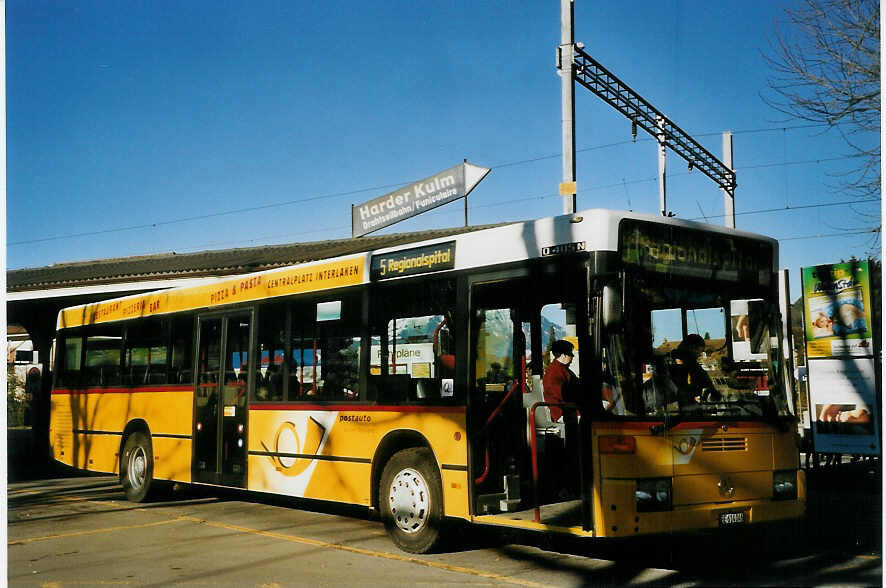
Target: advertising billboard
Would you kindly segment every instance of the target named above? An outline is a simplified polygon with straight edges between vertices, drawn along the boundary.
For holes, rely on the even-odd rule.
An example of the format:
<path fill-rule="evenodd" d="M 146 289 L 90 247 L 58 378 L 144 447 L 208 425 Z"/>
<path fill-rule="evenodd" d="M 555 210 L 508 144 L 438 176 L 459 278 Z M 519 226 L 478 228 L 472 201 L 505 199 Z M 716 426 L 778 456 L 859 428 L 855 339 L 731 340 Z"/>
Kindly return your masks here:
<path fill-rule="evenodd" d="M 804 308 L 804 326 L 808 371 L 809 408 L 811 415 L 815 452 L 875 455 L 880 452 L 876 405 L 877 393 L 873 343 L 870 268 L 867 261 L 851 261 L 843 263 L 802 268 L 802 281 Z"/>
<path fill-rule="evenodd" d="M 879 454 L 879 438 L 875 416 L 876 410 L 876 388 L 873 358 L 838 358 L 834 359 L 821 359 L 809 362 L 810 411 L 812 415 L 815 451 L 828 453 Z"/>
<path fill-rule="evenodd" d="M 871 306 L 869 268 L 867 260 L 803 268 L 802 273 L 805 319 L 804 323 L 808 357 L 863 356 L 873 356 Z"/>

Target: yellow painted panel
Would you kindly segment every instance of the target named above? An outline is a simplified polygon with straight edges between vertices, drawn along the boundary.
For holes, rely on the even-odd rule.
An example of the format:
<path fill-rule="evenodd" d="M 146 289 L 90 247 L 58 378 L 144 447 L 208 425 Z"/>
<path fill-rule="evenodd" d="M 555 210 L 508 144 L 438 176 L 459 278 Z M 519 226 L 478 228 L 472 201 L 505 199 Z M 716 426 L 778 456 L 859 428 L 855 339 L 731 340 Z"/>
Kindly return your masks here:
<path fill-rule="evenodd" d="M 602 536 L 620 535 L 619 530 L 623 530 L 634 526 L 636 516 L 635 507 L 635 480 L 602 480 L 602 485 L 600 504 L 596 505 L 594 521 L 595 525 L 595 534 Z"/>
<path fill-rule="evenodd" d="M 600 475 L 605 478 L 627 478 L 672 476 L 673 469 L 671 453 L 671 446 L 668 438 L 664 436 L 637 435 L 635 431 L 626 431 L 604 430 L 605 435 L 620 435 L 633 436 L 636 443 L 636 452 L 632 454 L 600 454 Z M 599 435 L 594 435 L 594 449 L 599 448 Z"/>
<path fill-rule="evenodd" d="M 50 429 L 50 452 L 51 458 L 69 466 L 73 464 L 73 458 L 74 454 L 72 450 L 73 446 L 73 437 L 70 431 L 61 431 Z"/>
<path fill-rule="evenodd" d="M 249 470 L 248 489 L 368 505 L 371 494 L 370 481 L 371 463 L 384 436 L 393 430 L 415 430 L 427 438 L 438 461 L 438 468 L 441 464 L 466 466 L 467 455 L 464 412 L 444 410 L 436 413 L 432 409 L 409 412 L 345 410 L 272 410 L 252 409 L 249 418 Z M 463 505 L 452 505 L 453 513 L 467 510 L 467 484 L 463 481 Z M 314 459 L 314 454 L 338 459 Z M 268 455 L 254 455 L 257 451 Z"/>
<path fill-rule="evenodd" d="M 117 435 L 109 435 L 105 434 L 97 435 L 76 434 L 72 435 L 72 444 L 69 450 L 73 460 L 67 463 L 73 467 L 90 471 L 101 472 L 118 473 L 119 452 L 121 437 Z"/>
<path fill-rule="evenodd" d="M 730 472 L 772 469 L 775 462 L 774 469 L 788 469 L 797 467 L 798 461 L 797 447 L 793 440 L 792 433 L 776 434 L 768 427 L 735 427 L 724 430 L 720 427 L 709 426 L 694 428 L 678 428 L 661 435 L 652 435 L 645 430 L 609 428 L 596 430 L 594 444 L 599 448 L 599 435 L 621 435 L 633 437 L 636 443 L 636 452 L 632 454 L 600 454 L 600 476 L 608 478 L 668 477 L 674 475 L 697 475 L 713 472 Z"/>
<path fill-rule="evenodd" d="M 309 463 L 302 472 L 294 476 L 287 476 L 285 467 L 281 466 L 279 459 L 267 456 L 249 455 L 247 489 L 292 496 L 358 504 L 370 506 L 370 481 L 371 464 L 350 462 L 322 460 L 304 460 Z M 296 461 L 282 458 L 283 465 Z"/>
<path fill-rule="evenodd" d="M 191 462 L 192 440 L 175 438 L 153 437 L 154 469 L 154 477 L 163 480 L 173 480 L 187 483 L 191 482 Z"/>
<path fill-rule="evenodd" d="M 249 436 L 249 450 L 305 454 L 313 454 L 318 451 L 324 455 L 372 459 L 379 443 L 386 434 L 395 430 L 415 430 L 427 438 L 439 462 L 454 465 L 466 465 L 467 453 L 464 413 L 460 412 L 418 412 L 295 410 L 254 410 L 250 411 Z"/>
<path fill-rule="evenodd" d="M 468 477 L 466 471 L 442 470 L 442 479 L 444 498 L 444 516 L 466 519 L 470 519 L 468 493 Z"/>
<path fill-rule="evenodd" d="M 673 501 L 675 505 L 687 505 L 741 500 L 764 499 L 772 498 L 772 471 L 733 472 L 728 474 L 704 474 L 674 477 L 673 482 Z M 727 487 L 732 488 L 733 492 L 731 496 L 721 493 L 720 485 L 723 480 L 727 481 Z"/>
<path fill-rule="evenodd" d="M 768 470 L 772 468 L 772 433 L 768 431 L 762 432 L 736 428 L 723 432 L 719 429 L 708 430 L 697 429 L 672 435 L 674 447 L 687 447 L 687 443 L 692 446 L 687 455 L 679 455 L 675 452 L 676 473 L 680 475 L 703 474 L 710 472 L 723 472 L 757 470 Z"/>
<path fill-rule="evenodd" d="M 66 309 L 59 314 L 57 328 L 66 328 L 169 313 L 200 308 L 221 306 L 273 297 L 340 287 L 363 283 L 366 255 L 360 255 L 336 260 L 277 269 L 226 279 L 207 285 L 171 289 L 163 292 L 138 295 Z"/>
<path fill-rule="evenodd" d="M 370 506 L 370 483 L 371 463 L 361 463 L 315 460 L 315 465 L 304 495 L 305 497 L 326 500 L 330 500 Z"/>
<path fill-rule="evenodd" d="M 122 432 L 129 421 L 140 419 L 145 421 L 152 433 L 191 435 L 192 431 L 193 393 L 191 389 L 171 391 L 103 392 L 77 393 L 53 393 L 52 398 L 52 419 L 63 426 L 67 425 L 73 430 Z"/>
<path fill-rule="evenodd" d="M 121 435 L 128 423 L 134 420 L 144 420 L 152 434 L 192 435 L 193 392 L 189 389 L 168 391 L 132 391 L 121 389 L 107 389 L 88 393 L 52 393 L 51 400 L 50 444 L 53 458 L 70 466 L 100 472 L 118 473 Z M 154 476 L 158 479 L 190 480 L 191 439 L 154 437 L 152 439 L 155 458 Z"/>

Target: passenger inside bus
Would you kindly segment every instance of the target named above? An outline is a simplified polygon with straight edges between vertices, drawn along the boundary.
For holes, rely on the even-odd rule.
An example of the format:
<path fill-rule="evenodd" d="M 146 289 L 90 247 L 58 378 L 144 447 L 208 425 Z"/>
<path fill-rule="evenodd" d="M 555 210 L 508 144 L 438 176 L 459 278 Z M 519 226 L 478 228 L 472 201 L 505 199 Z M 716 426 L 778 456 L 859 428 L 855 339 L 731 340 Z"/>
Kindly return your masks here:
<path fill-rule="evenodd" d="M 700 335 L 692 333 L 686 336 L 676 349 L 670 354 L 674 363 L 671 368 L 671 375 L 678 388 L 678 401 L 681 406 L 701 402 L 716 401 L 720 399 L 720 395 L 707 373 L 702 367 L 698 361 L 705 349 L 705 341 Z"/>
<path fill-rule="evenodd" d="M 576 403 L 580 400 L 578 392 L 578 377 L 569 368 L 574 356 L 573 344 L 565 340 L 557 340 L 552 344 L 551 351 L 553 359 L 545 372 L 543 379 L 544 398 L 546 402 L 557 403 L 571 402 Z M 555 421 L 562 421 L 564 410 L 558 406 L 550 406 L 551 418 Z"/>
<path fill-rule="evenodd" d="M 551 347 L 553 359 L 546 370 L 542 381 L 545 401 L 559 404 L 566 403 L 581 404 L 583 399 L 578 378 L 569 368 L 574 358 L 574 347 L 572 343 L 562 339 L 554 342 Z M 558 498 L 562 499 L 578 494 L 580 481 L 578 454 L 576 446 L 579 436 L 578 411 L 565 409 L 559 406 L 549 406 L 551 417 L 555 422 L 563 422 L 565 426 L 565 468 L 558 472 L 560 492 Z"/>
<path fill-rule="evenodd" d="M 268 400 L 282 400 L 283 396 L 283 375 L 281 366 L 272 361 L 268 366 L 264 382 L 266 386 L 268 395 Z"/>

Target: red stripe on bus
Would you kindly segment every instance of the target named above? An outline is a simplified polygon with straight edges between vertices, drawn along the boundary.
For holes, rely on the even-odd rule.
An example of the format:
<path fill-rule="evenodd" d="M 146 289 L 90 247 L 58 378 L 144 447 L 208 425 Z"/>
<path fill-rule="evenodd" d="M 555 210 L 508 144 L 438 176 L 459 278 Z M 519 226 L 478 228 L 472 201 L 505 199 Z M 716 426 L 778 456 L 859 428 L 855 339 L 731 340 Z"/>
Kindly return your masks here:
<path fill-rule="evenodd" d="M 593 427 L 599 429 L 648 429 L 653 426 L 661 425 L 663 423 L 657 422 L 647 422 L 627 421 L 623 422 L 605 421 L 599 421 L 592 424 Z"/>
<path fill-rule="evenodd" d="M 674 426 L 671 430 L 681 430 L 703 428 L 719 428 L 726 425 L 727 429 L 752 428 L 757 428 L 765 426 L 769 423 L 761 422 L 739 421 L 734 422 L 722 421 L 703 421 L 689 422 L 683 421 Z M 613 421 L 597 421 L 591 426 L 601 429 L 630 429 L 639 430 L 664 425 L 664 421 L 648 421 L 644 422 L 632 421 L 621 422 Z"/>
<path fill-rule="evenodd" d="M 419 412 L 442 413 L 465 413 L 465 406 L 447 406 L 381 405 L 364 405 L 342 404 L 327 405 L 292 403 L 263 403 L 261 404 L 251 404 L 248 410 L 286 410 L 319 411 L 362 412 L 400 412 L 415 413 Z"/>
<path fill-rule="evenodd" d="M 187 385 L 185 386 L 151 386 L 127 388 L 119 387 L 76 389 L 56 389 L 52 390 L 52 394 L 72 395 L 83 394 L 130 393 L 161 392 L 180 392 L 193 391 L 193 385 Z"/>

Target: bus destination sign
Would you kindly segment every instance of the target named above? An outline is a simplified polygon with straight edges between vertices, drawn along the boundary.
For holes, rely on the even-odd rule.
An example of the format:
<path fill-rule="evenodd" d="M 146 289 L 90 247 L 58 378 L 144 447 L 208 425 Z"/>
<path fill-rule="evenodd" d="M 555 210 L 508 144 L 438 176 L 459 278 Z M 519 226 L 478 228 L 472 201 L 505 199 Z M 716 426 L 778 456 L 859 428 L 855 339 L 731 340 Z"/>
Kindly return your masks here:
<path fill-rule="evenodd" d="M 372 256 L 370 270 L 370 279 L 374 281 L 388 279 L 422 273 L 426 273 L 454 269 L 455 265 L 455 241 L 442 243 Z"/>
<path fill-rule="evenodd" d="M 765 285 L 770 283 L 772 271 L 773 253 L 771 244 L 726 235 L 712 234 L 681 227 L 626 220 L 620 225 L 619 248 L 620 257 L 623 263 L 640 267 L 649 271 L 678 275 L 735 282 L 749 280 Z"/>

